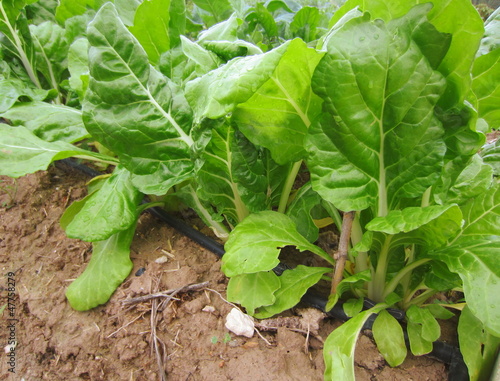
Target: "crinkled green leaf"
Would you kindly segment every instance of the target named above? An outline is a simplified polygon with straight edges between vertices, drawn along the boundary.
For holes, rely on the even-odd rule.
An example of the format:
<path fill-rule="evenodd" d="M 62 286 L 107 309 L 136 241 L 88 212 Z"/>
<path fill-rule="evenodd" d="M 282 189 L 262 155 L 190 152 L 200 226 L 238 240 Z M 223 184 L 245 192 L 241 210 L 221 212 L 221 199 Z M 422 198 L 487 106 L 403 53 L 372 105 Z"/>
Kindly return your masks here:
<path fill-rule="evenodd" d="M 311 287 L 318 282 L 325 273 L 333 271 L 332 269 L 319 267 L 311 267 L 299 265 L 296 268 L 284 271 L 282 275 L 279 278 L 281 284 L 274 294 L 276 300 L 271 304 L 258 308 L 257 312 L 254 316 L 260 319 L 268 318 L 293 307 L 299 303 L 302 297 L 307 291 Z"/>
<path fill-rule="evenodd" d="M 430 253 L 431 257 L 444 261 L 452 272 L 458 273 L 463 282 L 464 291 L 469 307 L 474 315 L 478 317 L 492 334 L 500 336 L 500 269 L 498 265 L 498 258 L 500 254 L 500 188 L 498 184 L 490 190 L 480 195 L 471 200 L 462 207 L 463 214 L 465 222 L 460 232 L 451 240 L 447 246 Z"/>
<path fill-rule="evenodd" d="M 100 8 L 108 0 L 59 0 L 59 5 L 56 10 L 56 19 L 62 26 L 65 22 L 65 21 L 72 17 L 82 15 L 90 8 L 96 10 Z"/>
<path fill-rule="evenodd" d="M 193 3 L 197 5 L 197 6 L 213 15 L 217 23 L 218 22 L 224 20 L 228 17 L 232 10 L 230 4 L 228 0 L 193 0 Z"/>
<path fill-rule="evenodd" d="M 170 12 L 171 0 L 145 0 L 137 8 L 134 19 L 134 25 L 129 28 L 131 32 L 139 41 L 149 57 L 149 61 L 154 65 L 158 63 L 161 54 L 170 49 L 170 36 L 171 32 L 169 27 L 170 23 Z"/>
<path fill-rule="evenodd" d="M 473 381 L 489 379 L 495 362 L 498 356 L 498 349 L 500 346 L 500 338 L 493 336 L 486 331 L 481 321 L 477 319 L 467 306 L 461 311 L 458 327 L 458 335 L 461 353 L 468 368 L 470 380 Z"/>
<path fill-rule="evenodd" d="M 472 84 L 472 90 L 477 98 L 478 104 L 478 116 L 486 121 L 491 129 L 500 129 L 500 99 L 500 46 L 499 48 L 479 57 L 475 60 L 472 72 L 473 77 Z"/>
<path fill-rule="evenodd" d="M 321 99 L 311 90 L 311 76 L 322 55 L 310 48 L 300 39 L 294 39 L 289 45 L 269 79 L 261 86 L 257 90 L 253 96 L 244 103 L 238 105 L 232 114 L 232 118 L 242 132 L 255 144 L 268 148 L 271 152 L 273 159 L 280 164 L 301 159 L 305 157 L 304 144 L 307 131 L 312 121 L 321 111 Z"/>
<path fill-rule="evenodd" d="M 493 178 L 493 168 L 489 165 L 483 163 L 483 161 L 479 155 L 474 155 L 468 166 L 462 171 L 449 189 L 446 195 L 437 195 L 442 202 L 462 204 L 469 199 L 480 195 L 488 190 L 492 184 Z"/>
<path fill-rule="evenodd" d="M 39 138 L 48 142 L 64 141 L 70 143 L 79 141 L 89 136 L 84 126 L 82 119 L 82 112 L 75 108 L 38 101 L 26 103 L 21 103 L 13 107 L 0 115 L 11 122 L 15 126 L 24 126 L 32 132 Z"/>
<path fill-rule="evenodd" d="M 355 381 L 354 368 L 354 355 L 355 347 L 358 336 L 361 331 L 364 324 L 373 313 L 377 313 L 384 307 L 380 306 L 376 306 L 368 310 L 362 312 L 343 324 L 332 332 L 325 341 L 323 349 L 323 354 L 325 365 L 324 379 L 330 381 L 335 381 L 339 380 L 348 381 Z"/>
<path fill-rule="evenodd" d="M 112 176 L 108 178 L 101 188 L 89 197 L 81 209 L 66 226 L 65 229 L 67 236 L 71 238 L 77 238 L 85 241 L 92 242 L 104 240 L 116 233 L 127 229 L 135 223 L 137 219 L 137 207 L 142 198 L 142 194 L 132 185 L 130 178 L 130 173 L 122 167 L 117 167 Z"/>
<path fill-rule="evenodd" d="M 54 161 L 74 156 L 82 156 L 91 157 L 104 160 L 110 160 L 111 158 L 89 151 L 81 149 L 63 141 L 47 142 L 39 138 L 30 131 L 24 127 L 11 127 L 6 125 L 0 124 L 0 174 L 12 177 L 18 177 L 41 170 L 46 170 L 50 164 Z"/>
<path fill-rule="evenodd" d="M 76 280 L 71 283 L 66 292 L 66 296 L 72 308 L 79 311 L 85 311 L 107 302 L 117 288 L 129 274 L 133 267 L 133 263 L 130 259 L 130 245 L 134 236 L 135 230 L 135 223 L 131 227 L 112 236 L 105 241 L 95 242 L 93 245 L 93 253 L 90 261 L 85 270 Z"/>
<path fill-rule="evenodd" d="M 68 69 L 70 73 L 69 83 L 71 87 L 78 95 L 81 101 L 83 101 L 89 81 L 89 73 L 88 50 L 89 45 L 87 38 L 79 38 L 72 43 L 69 49 L 68 56 Z"/>
<path fill-rule="evenodd" d="M 52 22 L 47 21 L 39 25 L 30 25 L 30 31 L 32 36 L 36 61 L 36 69 L 41 72 L 52 88 L 57 89 L 59 84 L 62 79 L 62 72 L 67 69 L 67 57 L 69 46 L 66 36 L 65 30 L 57 24 Z"/>
<path fill-rule="evenodd" d="M 197 162 L 196 179 L 199 186 L 197 191 L 201 198 L 214 204 L 220 213 L 229 217 L 232 224 L 240 223 L 250 212 L 255 212 L 266 209 L 267 205 L 266 194 L 268 187 L 266 175 L 263 164 L 259 159 L 258 152 L 255 147 L 241 133 L 230 126 L 227 120 L 223 119 L 212 124 L 210 141 L 201 153 Z"/>
<path fill-rule="evenodd" d="M 278 48 L 267 53 L 258 55 L 241 58 L 236 58 L 230 61 L 216 70 L 210 72 L 205 75 L 186 84 L 186 97 L 194 111 L 195 121 L 200 121 L 203 117 L 214 118 L 218 118 L 224 116 L 233 110 L 237 104 L 245 102 L 269 79 L 282 56 L 290 43 L 285 43 Z"/>
<path fill-rule="evenodd" d="M 231 277 L 240 274 L 271 270 L 279 264 L 278 256 L 281 248 L 287 246 L 295 246 L 302 251 L 307 250 L 311 251 L 332 263 L 333 261 L 328 254 L 316 246 L 311 244 L 297 232 L 294 224 L 290 218 L 283 214 L 271 211 L 265 211 L 251 214 L 232 231 L 228 240 L 225 245 L 225 254 L 222 260 L 223 262 L 222 269 L 227 276 Z"/>
<path fill-rule="evenodd" d="M 500 8 L 497 8 L 488 18 L 485 22 L 485 31 L 482 39 L 481 40 L 481 44 L 478 50 L 477 54 L 478 56 L 486 54 L 496 49 L 500 48 Z"/>
<path fill-rule="evenodd" d="M 367 230 L 394 235 L 401 233 L 408 233 L 400 237 L 396 236 L 392 245 L 397 245 L 401 239 L 407 244 L 410 242 L 423 244 L 428 247 L 433 248 L 439 247 L 452 237 L 459 231 L 462 221 L 462 214 L 459 207 L 455 205 L 436 205 L 425 207 L 411 207 L 400 210 L 391 211 L 384 217 L 378 217 L 369 222 L 366 226 Z"/>
<path fill-rule="evenodd" d="M 445 147 L 441 138 L 443 131 L 440 123 L 433 115 L 434 108 L 445 87 L 445 82 L 441 75 L 432 69 L 416 44 L 403 33 L 386 27 L 381 21 L 371 22 L 366 16 L 348 22 L 328 39 L 327 53 L 318 64 L 313 77 L 312 88 L 324 101 L 322 117 L 310 127 L 306 147 L 310 155 L 308 162 L 313 187 L 322 197 L 331 202 L 340 210 L 361 210 L 371 206 L 382 216 L 402 198 L 420 196 L 438 177 L 438 171 L 442 165 Z"/>
<path fill-rule="evenodd" d="M 492 167 L 496 176 L 500 175 L 500 140 L 496 140 L 498 141 L 485 145 L 480 154 L 482 157 L 484 162 Z"/>
<path fill-rule="evenodd" d="M 318 7 L 304 6 L 294 15 L 293 20 L 290 25 L 290 28 L 295 37 L 296 36 L 302 38 L 305 42 L 309 42 L 315 40 L 317 36 L 317 29 L 320 24 L 321 16 L 320 11 Z"/>
<path fill-rule="evenodd" d="M 227 297 L 229 301 L 242 305 L 247 311 L 248 315 L 254 315 L 255 309 L 272 304 L 276 301 L 275 293 L 280 287 L 280 278 L 272 271 L 260 272 L 255 273 L 238 275 L 230 278 L 227 288 Z"/>
<path fill-rule="evenodd" d="M 382 310 L 374 321 L 372 329 L 373 335 L 378 349 L 390 366 L 393 367 L 399 366 L 405 360 L 407 353 L 403 331 L 400 323 L 391 315 L 386 310 Z"/>
<path fill-rule="evenodd" d="M 461 103 L 468 94 L 470 86 L 470 69 L 484 31 L 483 22 L 478 13 L 469 0 L 432 0 L 433 7 L 429 13 L 429 22 L 441 32 L 451 34 L 452 38 L 450 47 L 438 69 L 445 77 L 448 84 L 446 92 L 440 102 L 445 108 Z M 402 0 L 386 2 L 378 0 L 348 0 L 335 14 L 331 21 L 331 26 L 350 10 L 359 7 L 363 11 L 369 12 L 374 19 L 379 18 L 387 22 L 405 14 L 420 1 L 416 0 Z"/>
<path fill-rule="evenodd" d="M 127 26 L 132 26 L 134 23 L 134 19 L 138 6 L 144 1 L 140 0 L 114 0 L 115 5 L 118 13 L 123 22 Z"/>
<path fill-rule="evenodd" d="M 321 198 L 317 193 L 313 191 L 310 183 L 307 183 L 299 189 L 295 195 L 293 200 L 287 208 L 286 214 L 293 220 L 299 233 L 305 237 L 310 242 L 314 242 L 318 239 L 319 233 L 319 229 L 316 225 L 311 214 L 312 209 L 316 206 L 321 203 Z"/>
<path fill-rule="evenodd" d="M 432 343 L 440 337 L 441 330 L 439 324 L 429 310 L 412 305 L 406 312 L 407 321 L 408 321 L 407 327 L 411 350 L 414 355 L 421 355 L 431 352 L 433 347 Z"/>
<path fill-rule="evenodd" d="M 34 101 L 44 101 L 49 95 L 49 91 L 41 89 L 35 88 L 30 84 L 14 78 L 0 80 L 0 112 L 5 112 L 10 108 L 18 101 L 20 97 L 27 97 Z"/>
<path fill-rule="evenodd" d="M 197 64 L 199 74 L 205 74 L 211 70 L 215 69 L 223 62 L 216 54 L 205 49 L 201 46 L 196 43 L 191 41 L 182 35 L 181 37 L 182 50 L 185 56 Z"/>
<path fill-rule="evenodd" d="M 191 126 L 191 112 L 184 99 L 181 89 L 177 88 L 165 77 L 150 65 L 146 53 L 138 42 L 119 19 L 112 3 L 107 3 L 100 10 L 88 27 L 90 76 L 90 81 L 84 106 L 84 122 L 88 131 L 99 141 L 118 155 L 122 164 L 135 175 L 144 176 L 153 176 L 164 193 L 172 186 L 190 177 L 193 169 L 189 149 L 193 142 L 189 134 Z"/>

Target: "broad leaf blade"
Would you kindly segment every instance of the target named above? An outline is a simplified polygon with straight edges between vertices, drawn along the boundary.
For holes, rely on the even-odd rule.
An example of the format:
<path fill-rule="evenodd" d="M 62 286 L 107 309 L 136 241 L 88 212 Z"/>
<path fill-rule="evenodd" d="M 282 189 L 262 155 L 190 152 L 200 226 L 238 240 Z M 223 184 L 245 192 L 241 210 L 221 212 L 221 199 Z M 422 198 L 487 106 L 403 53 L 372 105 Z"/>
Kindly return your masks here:
<path fill-rule="evenodd" d="M 85 241 L 94 242 L 104 240 L 116 233 L 127 229 L 137 222 L 137 205 L 142 200 L 142 195 L 132 184 L 130 178 L 130 173 L 122 167 L 117 167 L 111 177 L 109 177 L 99 190 L 93 193 L 86 201 L 83 207 L 67 226 L 65 229 L 67 236 L 71 238 L 77 238 Z"/>
<path fill-rule="evenodd" d="M 324 379 L 330 381 L 335 381 L 339 380 L 348 381 L 355 381 L 354 368 L 354 352 L 356 343 L 358 336 L 362 329 L 364 324 L 373 313 L 378 313 L 383 307 L 376 307 L 366 311 L 361 312 L 353 318 L 343 324 L 332 332 L 325 341 L 323 350 L 323 354 L 325 363 L 325 370 Z"/>
<path fill-rule="evenodd" d="M 469 371 L 470 381 L 485 380 L 489 378 L 498 353 L 498 349 L 500 345 L 500 338 L 493 336 L 487 332 L 481 322 L 471 313 L 470 309 L 466 306 L 461 313 L 458 325 L 458 333 L 460 346 L 460 350 Z"/>
<path fill-rule="evenodd" d="M 169 80 L 149 65 L 148 57 L 139 43 L 130 33 L 119 19 L 112 3 L 107 3 L 100 10 L 88 28 L 90 76 L 90 81 L 84 108 L 84 121 L 87 129 L 95 138 L 117 154 L 125 167 L 136 175 L 154 175 L 162 179 L 161 183 L 164 193 L 173 185 L 182 181 L 189 177 L 193 168 L 189 151 L 193 141 L 189 134 L 191 123 L 190 111 L 183 99 L 181 90 L 174 87 Z"/>
<path fill-rule="evenodd" d="M 403 331 L 400 323 L 385 310 L 382 310 L 375 320 L 373 325 L 372 330 L 377 347 L 385 359 L 391 367 L 399 366 L 405 360 L 407 352 Z"/>
<path fill-rule="evenodd" d="M 472 64 L 484 30 L 483 22 L 470 1 L 466 0 L 446 1 L 432 0 L 433 7 L 429 13 L 429 20 L 440 32 L 452 34 L 451 46 L 438 69 L 446 78 L 448 85 L 447 91 L 441 102 L 446 108 L 462 102 L 468 94 L 470 86 L 470 68 Z M 371 14 L 374 19 L 380 18 L 387 22 L 405 14 L 414 6 L 418 4 L 419 0 L 382 2 L 378 0 L 348 0 L 335 14 L 331 21 L 331 26 L 349 11 L 357 7 Z"/>
<path fill-rule="evenodd" d="M 237 106 L 232 115 L 232 120 L 237 123 L 239 129 L 255 144 L 268 148 L 271 152 L 273 159 L 282 164 L 304 158 L 305 152 L 303 147 L 307 131 L 312 121 L 321 111 L 321 99 L 311 90 L 311 76 L 322 55 L 310 48 L 301 40 L 295 39 L 289 45 L 271 76 L 255 93 L 249 100 Z"/>
<path fill-rule="evenodd" d="M 306 143 L 310 156 L 308 161 L 313 187 L 320 195 L 342 210 L 360 210 L 373 206 L 379 215 L 383 215 L 403 197 L 418 197 L 437 179 L 446 147 L 441 139 L 443 129 L 432 111 L 445 87 L 444 79 L 432 69 L 416 44 L 401 31 L 388 29 L 382 22 L 369 22 L 365 16 L 348 22 L 338 31 L 328 39 L 327 53 L 319 63 L 313 77 L 313 90 L 324 99 L 323 115 L 309 130 L 310 134 Z"/>
<path fill-rule="evenodd" d="M 264 54 L 241 58 L 236 58 L 230 61 L 216 70 L 210 72 L 205 75 L 186 84 L 186 97 L 193 108 L 196 121 L 200 121 L 204 117 L 215 119 L 224 116 L 233 110 L 235 106 L 246 101 L 269 79 L 282 56 L 285 52 L 289 43 L 285 43 L 278 48 Z"/>
<path fill-rule="evenodd" d="M 258 151 L 240 132 L 236 130 L 225 120 L 221 120 L 211 128 L 211 138 L 209 142 L 201 153 L 197 164 L 196 177 L 199 187 L 197 191 L 201 198 L 214 204 L 220 213 L 228 216 L 231 223 L 236 224 L 242 221 L 249 213 L 264 210 L 267 206 L 266 200 L 267 180 L 262 162 L 259 160 Z"/>
<path fill-rule="evenodd" d="M 279 264 L 278 256 L 281 248 L 285 246 L 296 246 L 300 251 L 309 250 L 319 255 L 331 263 L 332 259 L 322 250 L 316 246 L 311 244 L 297 232 L 295 226 L 290 218 L 280 213 L 269 211 L 258 212 L 251 214 L 232 231 L 228 240 L 225 245 L 226 252 L 222 260 L 223 262 L 222 269 L 227 276 L 233 276 L 246 273 L 252 273 L 271 270 Z"/>
<path fill-rule="evenodd" d="M 42 101 L 49 97 L 49 91 L 35 88 L 30 84 L 25 82 L 18 79 L 11 78 L 9 79 L 0 80 L 0 112 L 5 112 L 10 108 L 18 101 L 20 97 L 27 97 L 34 101 Z"/>
<path fill-rule="evenodd" d="M 227 296 L 228 300 L 241 305 L 246 308 L 248 314 L 253 315 L 256 308 L 273 304 L 276 300 L 275 293 L 280 287 L 280 279 L 274 272 L 270 271 L 268 272 L 259 272 L 255 273 L 238 275 L 230 278 L 227 288 Z"/>
<path fill-rule="evenodd" d="M 473 314 L 480 319 L 485 326 L 492 334 L 500 336 L 500 270 L 498 264 L 498 259 L 500 252 L 499 228 L 500 224 L 500 188 L 498 184 L 489 191 L 471 200 L 462 207 L 463 214 L 465 222 L 459 234 L 445 247 L 430 253 L 431 256 L 446 263 L 450 270 L 459 274 L 463 282 L 464 291 L 468 305 Z"/>
<path fill-rule="evenodd" d="M 146 0 L 139 5 L 136 11 L 134 19 L 134 25 L 129 28 L 133 35 L 137 38 L 148 55 L 150 62 L 154 65 L 158 63 L 161 54 L 169 50 L 170 46 L 170 32 L 169 28 L 170 20 L 170 13 L 169 9 L 171 4 L 171 0 Z"/>
<path fill-rule="evenodd" d="M 260 319 L 264 319 L 275 315 L 293 307 L 299 303 L 302 297 L 307 291 L 311 287 L 318 282 L 325 273 L 333 271 L 332 269 L 299 265 L 295 269 L 285 270 L 279 278 L 281 284 L 274 294 L 276 300 L 270 305 L 259 308 L 255 316 Z"/>
<path fill-rule="evenodd" d="M 84 150 L 62 141 L 51 142 L 47 142 L 37 137 L 30 131 L 24 127 L 11 127 L 4 125 L 0 125 L 0 174 L 12 177 L 18 177 L 41 170 L 46 170 L 50 164 L 54 161 L 74 156 L 83 156 L 92 157 L 106 161 L 112 158 L 89 151 Z"/>
<path fill-rule="evenodd" d="M 82 119 L 82 112 L 75 108 L 38 101 L 27 103 L 22 103 L 0 114 L 3 118 L 7 119 L 15 126 L 23 126 L 33 132 L 37 137 L 48 142 L 62 141 L 72 143 L 79 141 L 90 136 L 85 128 Z"/>
<path fill-rule="evenodd" d="M 500 111 L 498 106 L 500 102 L 500 48 L 497 49 L 487 54 L 478 57 L 474 63 L 473 70 L 472 90 L 477 98 L 478 104 L 478 117 L 485 119 L 491 129 L 496 129 L 500 128 Z"/>
<path fill-rule="evenodd" d="M 68 288 L 66 292 L 66 296 L 73 309 L 80 311 L 85 311 L 107 302 L 115 290 L 129 274 L 133 267 L 132 261 L 130 259 L 130 245 L 134 236 L 135 230 L 135 223 L 128 229 L 120 232 L 103 241 L 97 242 L 93 244 L 93 253 L 90 261 L 85 270 Z"/>

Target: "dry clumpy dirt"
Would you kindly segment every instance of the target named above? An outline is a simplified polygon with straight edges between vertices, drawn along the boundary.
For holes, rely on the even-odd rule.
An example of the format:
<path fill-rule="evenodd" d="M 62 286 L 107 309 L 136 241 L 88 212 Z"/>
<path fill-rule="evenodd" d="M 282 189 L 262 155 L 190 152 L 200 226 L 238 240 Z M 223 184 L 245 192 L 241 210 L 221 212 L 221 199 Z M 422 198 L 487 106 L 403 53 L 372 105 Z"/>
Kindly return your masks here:
<path fill-rule="evenodd" d="M 14 374 L 9 372 L 9 359 L 3 350 L 9 338 L 9 309 L 2 312 L 0 331 L 0 380 L 160 380 L 158 362 L 151 335 L 152 329 L 156 330 L 158 351 L 168 380 L 252 380 L 323 380 L 322 342 L 316 337 L 310 338 L 306 345 L 305 334 L 280 327 L 277 332 L 261 332 L 266 341 L 256 335 L 250 339 L 230 334 L 224 326 L 226 316 L 232 307 L 223 300 L 227 281 L 220 269 L 220 261 L 212 254 L 148 214 L 141 216 L 131 253 L 135 268 L 107 304 L 86 312 L 73 311 L 65 298 L 65 289 L 83 270 L 91 255 L 91 244 L 67 238 L 59 225 L 59 219 L 66 206 L 85 196 L 85 177 L 79 173 L 66 171 L 54 166 L 47 170 L 15 180 L 0 176 L 0 307 L 7 303 L 9 272 L 15 273 L 15 313 L 14 330 L 17 342 Z M 356 352 L 356 374 L 358 380 L 447 380 L 446 365 L 427 357 L 409 357 L 402 366 L 395 369 L 388 367 L 368 336 L 361 336 Z M 207 281 L 209 288 L 218 292 L 203 290 L 177 294 L 178 300 L 169 303 L 156 312 L 155 325 L 151 324 L 152 305 L 160 302 L 145 301 L 131 305 L 122 305 L 125 299 Z M 325 319 L 320 322 L 318 336 L 324 340 L 340 322 Z M 157 258 L 168 259 L 165 263 L 156 263 Z M 295 310 L 286 315 L 300 317 Z M 142 268 L 146 268 L 142 275 L 135 275 Z"/>

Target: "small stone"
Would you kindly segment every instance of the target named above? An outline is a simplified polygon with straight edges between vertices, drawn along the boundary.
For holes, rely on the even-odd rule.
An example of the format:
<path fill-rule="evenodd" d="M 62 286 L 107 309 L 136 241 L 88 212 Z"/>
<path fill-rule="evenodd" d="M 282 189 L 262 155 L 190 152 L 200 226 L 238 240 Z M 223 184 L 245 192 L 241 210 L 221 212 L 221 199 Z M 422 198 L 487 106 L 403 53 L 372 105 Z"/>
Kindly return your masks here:
<path fill-rule="evenodd" d="M 252 317 L 243 313 L 239 310 L 237 308 L 233 308 L 227 316 L 226 319 L 225 327 L 232 332 L 240 336 L 244 336 L 249 338 L 253 337 L 254 331 L 254 323 Z"/>

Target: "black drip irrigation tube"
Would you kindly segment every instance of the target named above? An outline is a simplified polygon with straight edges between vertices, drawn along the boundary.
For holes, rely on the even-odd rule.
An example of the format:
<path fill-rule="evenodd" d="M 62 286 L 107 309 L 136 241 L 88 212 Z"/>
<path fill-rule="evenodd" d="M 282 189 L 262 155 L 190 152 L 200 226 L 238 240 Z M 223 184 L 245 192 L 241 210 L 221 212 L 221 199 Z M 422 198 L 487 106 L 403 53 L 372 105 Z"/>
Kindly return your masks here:
<path fill-rule="evenodd" d="M 223 245 L 202 233 L 184 222 L 170 215 L 165 211 L 157 206 L 146 210 L 148 212 L 203 247 L 221 258 L 225 253 Z M 435 341 L 431 352 L 427 355 L 449 365 L 448 376 L 448 381 L 469 381 L 468 371 L 459 348 L 441 341 Z M 328 316 L 345 322 L 351 318 L 344 313 L 342 303 L 337 303 L 333 309 L 327 312 L 325 310 L 327 299 L 324 295 L 320 295 L 308 290 L 301 300 L 303 303 L 320 310 Z M 62 159 L 55 164 L 63 164 L 79 171 L 91 177 L 95 177 L 101 175 L 101 173 L 93 169 L 69 159 Z M 404 311 L 393 309 L 386 310 L 402 324 L 405 317 Z M 371 330 L 376 314 L 373 314 L 365 323 L 362 330 Z M 291 268 L 281 262 L 274 270 L 277 275 L 281 275 L 285 270 Z M 364 305 L 364 309 L 368 309 L 374 306 L 373 302 L 369 300 L 365 300 Z M 403 324 L 404 337 L 407 347 L 409 347 L 409 340 L 407 332 Z"/>

